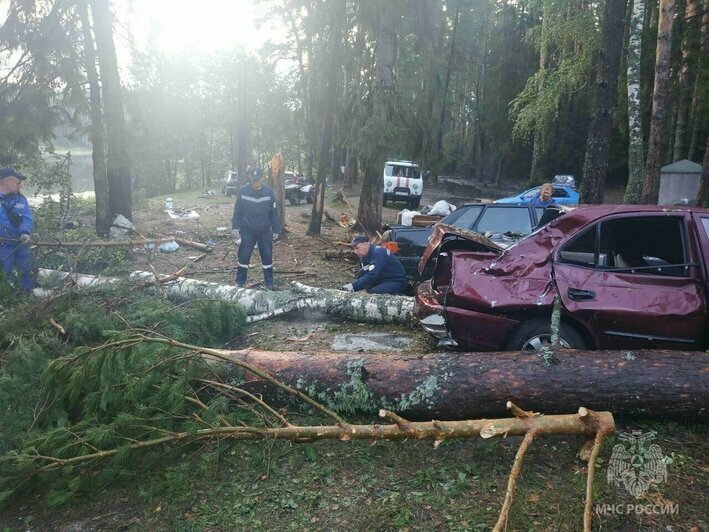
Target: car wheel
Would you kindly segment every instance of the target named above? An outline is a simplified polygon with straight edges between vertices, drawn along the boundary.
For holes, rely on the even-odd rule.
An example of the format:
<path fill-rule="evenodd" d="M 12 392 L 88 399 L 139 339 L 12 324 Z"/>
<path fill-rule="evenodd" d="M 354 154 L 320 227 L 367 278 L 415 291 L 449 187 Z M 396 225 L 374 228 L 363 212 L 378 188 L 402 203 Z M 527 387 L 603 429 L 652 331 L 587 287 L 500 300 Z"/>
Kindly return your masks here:
<path fill-rule="evenodd" d="M 288 198 L 290 204 L 294 206 L 299 205 L 300 203 L 300 196 L 296 194 L 291 194 Z"/>
<path fill-rule="evenodd" d="M 414 200 L 409 200 L 408 204 L 411 209 L 414 210 L 418 208 L 420 204 L 420 197 Z"/>
<path fill-rule="evenodd" d="M 309 194 L 306 198 L 306 199 L 307 204 L 312 204 L 313 202 L 313 197 L 310 195 Z"/>
<path fill-rule="evenodd" d="M 534 319 L 523 323 L 513 334 L 506 344 L 507 350 L 524 351 L 539 351 L 551 346 L 551 328 L 550 319 Z M 587 348 L 586 343 L 579 333 L 569 325 L 562 322 L 560 329 L 561 336 L 560 341 L 561 348 L 583 349 Z"/>
<path fill-rule="evenodd" d="M 385 198 L 387 197 L 383 198 L 383 206 L 387 206 L 388 202 L 387 198 Z"/>

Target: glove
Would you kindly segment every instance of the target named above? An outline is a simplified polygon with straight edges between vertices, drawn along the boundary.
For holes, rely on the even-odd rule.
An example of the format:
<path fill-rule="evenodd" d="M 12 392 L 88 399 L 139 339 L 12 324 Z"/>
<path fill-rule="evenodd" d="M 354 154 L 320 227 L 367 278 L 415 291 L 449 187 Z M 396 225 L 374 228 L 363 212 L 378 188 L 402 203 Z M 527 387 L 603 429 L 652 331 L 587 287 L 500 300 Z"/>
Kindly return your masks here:
<path fill-rule="evenodd" d="M 278 239 L 280 235 L 279 233 L 273 233 L 272 237 L 273 241 L 279 240 Z"/>
<path fill-rule="evenodd" d="M 238 229 L 232 229 L 232 235 L 235 241 L 240 239 L 240 230 Z"/>
<path fill-rule="evenodd" d="M 341 287 L 342 292 L 343 291 L 352 292 L 354 291 L 353 284 L 351 283 Z"/>
<path fill-rule="evenodd" d="M 26 245 L 30 243 L 31 242 L 31 238 L 29 234 L 25 233 L 24 233 L 20 235 L 19 240 L 21 244 Z"/>

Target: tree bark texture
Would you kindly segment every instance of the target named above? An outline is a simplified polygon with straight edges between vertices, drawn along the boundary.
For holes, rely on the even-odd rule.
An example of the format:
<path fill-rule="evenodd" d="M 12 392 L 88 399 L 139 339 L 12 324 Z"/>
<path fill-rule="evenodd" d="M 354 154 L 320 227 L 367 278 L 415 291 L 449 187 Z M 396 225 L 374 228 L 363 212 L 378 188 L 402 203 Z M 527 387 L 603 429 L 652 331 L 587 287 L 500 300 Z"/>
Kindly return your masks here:
<path fill-rule="evenodd" d="M 626 5 L 625 0 L 610 0 L 605 3 L 601 42 L 598 52 L 597 68 L 595 90 L 592 96 L 592 117 L 587 139 L 582 181 L 580 190 L 583 203 L 598 204 L 603 202 L 606 175 L 608 166 L 613 118 L 613 112 L 617 95 L 617 85 L 623 40 Z"/>
<path fill-rule="evenodd" d="M 340 318 L 357 322 L 411 324 L 414 301 L 412 297 L 389 295 L 376 295 L 359 292 L 352 293 L 323 288 L 310 287 L 294 281 L 289 290 L 269 291 L 249 289 L 183 278 L 172 279 L 168 282 L 160 283 L 151 272 L 133 271 L 129 276 L 129 282 L 141 285 L 155 285 L 152 290 L 162 290 L 169 296 L 178 300 L 204 298 L 234 302 L 244 307 L 249 323 L 278 316 L 291 312 L 308 310 L 325 312 Z M 50 286 L 56 286 L 70 280 L 83 287 L 97 287 L 104 284 L 120 282 L 119 278 L 101 277 L 40 269 L 39 276 L 45 278 Z"/>
<path fill-rule="evenodd" d="M 337 80 L 341 71 L 340 51 L 342 38 L 342 26 L 345 15 L 345 0 L 332 0 L 330 4 L 330 51 L 326 79 L 323 126 L 316 173 L 315 194 L 310 221 L 307 231 L 307 235 L 316 236 L 321 234 L 322 213 L 324 206 L 326 175 L 329 166 L 328 162 L 332 145 L 333 127 L 336 100 L 338 88 Z"/>
<path fill-rule="evenodd" d="M 671 41 L 675 0 L 660 0 L 655 70 L 653 100 L 645 175 L 646 174 L 643 192 L 643 204 L 657 204 L 659 195 L 660 174 L 662 150 L 662 133 L 667 111 L 669 94 Z"/>
<path fill-rule="evenodd" d="M 394 3 L 383 3 L 381 11 L 378 32 L 376 55 L 376 79 L 374 80 L 372 117 L 367 122 L 369 128 L 375 134 L 382 134 L 381 138 L 371 143 L 363 165 L 364 177 L 357 217 L 358 221 L 366 232 L 372 235 L 381 228 L 383 191 L 382 169 L 385 157 L 383 150 L 387 149 L 388 133 L 391 129 L 390 109 L 395 87 L 394 72 L 397 50 L 397 41 L 395 7 Z"/>
<path fill-rule="evenodd" d="M 81 22 L 83 35 L 86 70 L 89 87 L 89 101 L 91 121 L 90 133 L 92 146 L 93 178 L 96 203 L 96 211 L 95 215 L 96 233 L 101 236 L 108 236 L 112 220 L 110 209 L 110 198 L 107 177 L 104 128 L 101 100 L 99 77 L 96 65 L 96 56 L 94 40 L 89 18 L 87 0 L 80 0 L 77 4 L 77 9 Z"/>
<path fill-rule="evenodd" d="M 645 0 L 630 0 L 633 1 L 627 57 L 628 135 L 629 135 L 628 160 L 629 177 L 624 196 L 624 204 L 639 204 L 641 200 L 644 178 L 644 148 L 641 105 L 641 60 L 642 38 L 645 16 Z"/>
<path fill-rule="evenodd" d="M 709 208 L 709 136 L 708 134 L 705 150 L 700 185 L 697 197 L 697 205 Z"/>
<path fill-rule="evenodd" d="M 691 41 L 691 36 L 698 12 L 697 0 L 687 0 L 684 24 L 684 34 L 682 39 L 681 64 L 677 76 L 678 97 L 674 135 L 673 155 L 672 162 L 678 161 L 688 157 L 687 149 L 688 115 L 692 95 L 690 79 L 692 75 L 690 71 Z"/>
<path fill-rule="evenodd" d="M 332 409 L 357 410 L 375 412 L 382 407 L 412 419 L 467 419 L 503 415 L 507 399 L 533 410 L 548 413 L 566 412 L 581 405 L 596 410 L 608 410 L 614 413 L 654 417 L 684 417 L 699 420 L 709 420 L 709 352 L 639 351 L 587 351 L 559 350 L 545 355 L 532 352 L 458 353 L 453 352 L 413 355 L 385 353 L 349 353 L 277 352 L 244 350 L 222 352 L 265 371 L 278 380 L 295 387 Z M 268 393 L 268 388 L 256 385 L 259 390 Z"/>
<path fill-rule="evenodd" d="M 103 106 L 106 130 L 106 154 L 107 178 L 109 189 L 109 198 L 110 218 L 112 219 L 119 213 L 129 219 L 132 218 L 131 179 L 128 155 L 122 93 L 112 29 L 112 17 L 108 0 L 90 0 L 91 12 L 93 16 L 97 55 L 99 64 L 103 99 Z"/>

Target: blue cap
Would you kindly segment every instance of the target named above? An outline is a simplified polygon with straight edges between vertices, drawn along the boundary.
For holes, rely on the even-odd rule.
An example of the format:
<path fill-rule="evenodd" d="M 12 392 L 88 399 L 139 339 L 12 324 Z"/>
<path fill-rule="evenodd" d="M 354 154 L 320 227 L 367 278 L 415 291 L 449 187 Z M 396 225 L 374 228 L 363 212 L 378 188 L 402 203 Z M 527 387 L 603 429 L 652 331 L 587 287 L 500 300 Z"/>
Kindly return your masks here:
<path fill-rule="evenodd" d="M 27 177 L 18 172 L 12 167 L 5 167 L 0 169 L 0 179 L 8 177 L 15 177 L 20 180 L 25 180 Z"/>
<path fill-rule="evenodd" d="M 256 167 L 249 170 L 249 179 L 252 181 L 257 181 L 261 179 L 262 177 L 262 170 L 258 167 Z"/>
<path fill-rule="evenodd" d="M 360 234 L 361 235 L 356 235 L 350 243 L 349 246 L 352 247 L 356 246 L 358 244 L 371 241 L 370 240 L 368 236 Z"/>

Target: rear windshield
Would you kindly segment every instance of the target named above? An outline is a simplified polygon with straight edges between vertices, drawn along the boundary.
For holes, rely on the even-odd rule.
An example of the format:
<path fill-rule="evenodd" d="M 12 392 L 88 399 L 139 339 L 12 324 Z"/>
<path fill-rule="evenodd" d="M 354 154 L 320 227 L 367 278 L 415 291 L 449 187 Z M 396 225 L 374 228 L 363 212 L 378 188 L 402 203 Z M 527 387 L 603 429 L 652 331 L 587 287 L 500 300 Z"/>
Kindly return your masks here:
<path fill-rule="evenodd" d="M 514 233 L 526 235 L 532 231 L 532 223 L 528 209 L 510 208 L 496 208 L 489 205 L 487 209 L 483 214 L 478 223 L 476 228 L 477 232 L 485 234 L 488 231 L 495 233 Z"/>
<path fill-rule="evenodd" d="M 396 165 L 387 164 L 385 167 L 385 176 L 390 177 L 399 177 L 414 178 L 416 179 L 420 178 L 420 172 L 418 167 Z"/>

